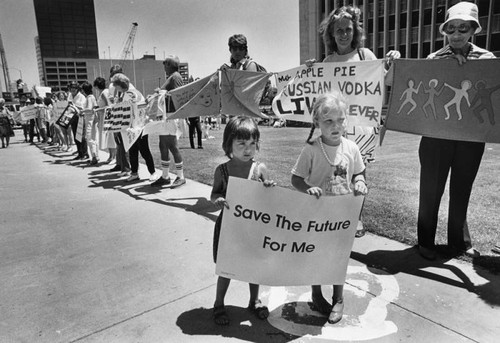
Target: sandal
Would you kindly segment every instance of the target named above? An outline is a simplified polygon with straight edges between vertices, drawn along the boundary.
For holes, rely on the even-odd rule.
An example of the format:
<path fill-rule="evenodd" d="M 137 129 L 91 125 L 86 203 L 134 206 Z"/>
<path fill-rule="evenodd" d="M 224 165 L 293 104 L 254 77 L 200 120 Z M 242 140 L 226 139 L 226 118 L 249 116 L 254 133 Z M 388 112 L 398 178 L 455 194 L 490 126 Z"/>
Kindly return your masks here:
<path fill-rule="evenodd" d="M 315 297 L 313 294 L 312 299 L 312 301 L 313 309 L 325 315 L 330 313 L 332 307 L 326 300 L 323 296 L 319 297 Z"/>
<path fill-rule="evenodd" d="M 226 310 L 224 305 L 220 305 L 222 306 L 217 306 L 213 308 L 213 317 L 215 324 L 224 326 L 229 324 L 229 318 L 227 315 Z"/>
<path fill-rule="evenodd" d="M 269 314 L 269 312 L 268 308 L 264 305 L 262 303 L 259 299 L 254 302 L 250 302 L 248 307 L 247 309 L 252 312 L 254 313 L 257 318 L 262 320 L 268 318 Z"/>

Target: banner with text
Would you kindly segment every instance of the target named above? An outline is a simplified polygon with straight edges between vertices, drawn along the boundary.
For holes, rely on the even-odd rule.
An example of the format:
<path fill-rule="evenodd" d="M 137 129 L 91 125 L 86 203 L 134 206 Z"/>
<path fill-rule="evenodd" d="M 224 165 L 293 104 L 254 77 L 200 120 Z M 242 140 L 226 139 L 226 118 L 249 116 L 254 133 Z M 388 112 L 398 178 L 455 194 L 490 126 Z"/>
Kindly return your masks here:
<path fill-rule="evenodd" d="M 460 66 L 455 59 L 427 60 L 395 60 L 394 69 L 394 78 L 387 118 L 385 125 L 387 129 L 438 138 L 493 143 L 500 143 L 500 85 L 500 59 L 471 60 Z"/>
<path fill-rule="evenodd" d="M 279 116 L 283 116 L 287 119 L 304 122 L 312 122 L 311 112 L 315 98 L 319 95 L 334 90 L 340 91 L 347 99 L 349 104 L 348 115 L 349 125 L 366 126 L 379 126 L 384 95 L 384 75 L 383 60 L 368 61 L 337 63 L 315 63 L 311 68 L 304 65 L 282 72 L 276 73 L 278 95 L 274 98 L 272 106 L 273 112 Z"/>
<path fill-rule="evenodd" d="M 184 118 L 202 116 L 215 116 L 220 114 L 220 97 L 218 72 L 215 73 L 204 78 L 175 89 L 170 91 L 174 106 L 177 110 L 176 112 L 168 117 L 169 119 Z"/>
<path fill-rule="evenodd" d="M 326 196 L 319 198 L 296 191 L 278 187 L 267 188 L 260 183 L 239 178 L 230 177 L 227 193 L 227 200 L 231 207 L 224 210 L 217 260 L 216 273 L 220 276 L 258 284 L 273 286 L 293 286 L 317 284 L 327 285 L 344 283 L 348 264 L 363 198 L 351 194 L 343 196 Z"/>
<path fill-rule="evenodd" d="M 35 119 L 37 115 L 37 108 L 34 106 L 36 105 L 30 105 L 23 107 L 20 109 L 21 117 L 23 121 L 27 121 L 33 119 Z"/>

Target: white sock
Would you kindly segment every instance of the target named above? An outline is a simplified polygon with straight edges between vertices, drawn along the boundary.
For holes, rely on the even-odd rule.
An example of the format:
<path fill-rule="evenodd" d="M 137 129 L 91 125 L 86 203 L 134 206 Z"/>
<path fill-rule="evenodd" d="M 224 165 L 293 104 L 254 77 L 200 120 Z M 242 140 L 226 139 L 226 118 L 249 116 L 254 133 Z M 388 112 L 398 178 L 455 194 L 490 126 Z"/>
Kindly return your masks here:
<path fill-rule="evenodd" d="M 161 160 L 162 176 L 163 178 L 168 179 L 169 177 L 169 170 L 170 160 L 167 161 Z"/>
<path fill-rule="evenodd" d="M 175 164 L 177 176 L 181 179 L 184 179 L 183 168 L 183 162 L 180 162 Z"/>

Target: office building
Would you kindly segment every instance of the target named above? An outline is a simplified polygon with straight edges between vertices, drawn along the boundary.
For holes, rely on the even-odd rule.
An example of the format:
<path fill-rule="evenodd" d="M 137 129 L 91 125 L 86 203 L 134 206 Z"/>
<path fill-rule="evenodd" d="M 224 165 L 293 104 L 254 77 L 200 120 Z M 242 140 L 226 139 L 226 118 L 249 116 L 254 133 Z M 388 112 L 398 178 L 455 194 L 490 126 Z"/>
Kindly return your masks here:
<path fill-rule="evenodd" d="M 447 9 L 460 1 L 457 0 L 318 0 L 299 0 L 300 50 L 300 59 L 301 63 L 308 59 L 315 58 L 321 61 L 325 56 L 325 47 L 318 31 L 319 24 L 333 9 L 346 5 L 354 5 L 360 8 L 362 12 L 362 22 L 366 37 L 364 46 L 373 51 L 378 58 L 382 58 L 389 50 L 396 50 L 400 51 L 402 58 L 424 58 L 430 53 L 444 46 L 444 38 L 439 31 L 439 25 L 444 22 Z M 473 37 L 473 42 L 480 47 L 485 48 L 500 56 L 500 1 L 488 0 L 471 1 L 478 5 L 482 31 Z"/>

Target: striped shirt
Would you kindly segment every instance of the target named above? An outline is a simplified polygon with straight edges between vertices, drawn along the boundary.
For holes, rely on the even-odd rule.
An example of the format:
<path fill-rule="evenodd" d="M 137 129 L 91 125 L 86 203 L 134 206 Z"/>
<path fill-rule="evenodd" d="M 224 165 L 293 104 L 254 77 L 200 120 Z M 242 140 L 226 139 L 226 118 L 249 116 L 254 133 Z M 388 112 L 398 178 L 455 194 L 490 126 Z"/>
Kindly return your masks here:
<path fill-rule="evenodd" d="M 485 59 L 496 58 L 494 54 L 487 50 L 479 47 L 471 43 L 469 43 L 471 47 L 466 57 L 467 60 L 474 59 Z M 446 45 L 446 46 L 439 50 L 435 52 L 428 55 L 427 59 L 442 59 L 452 57 L 455 55 L 450 45 Z"/>

